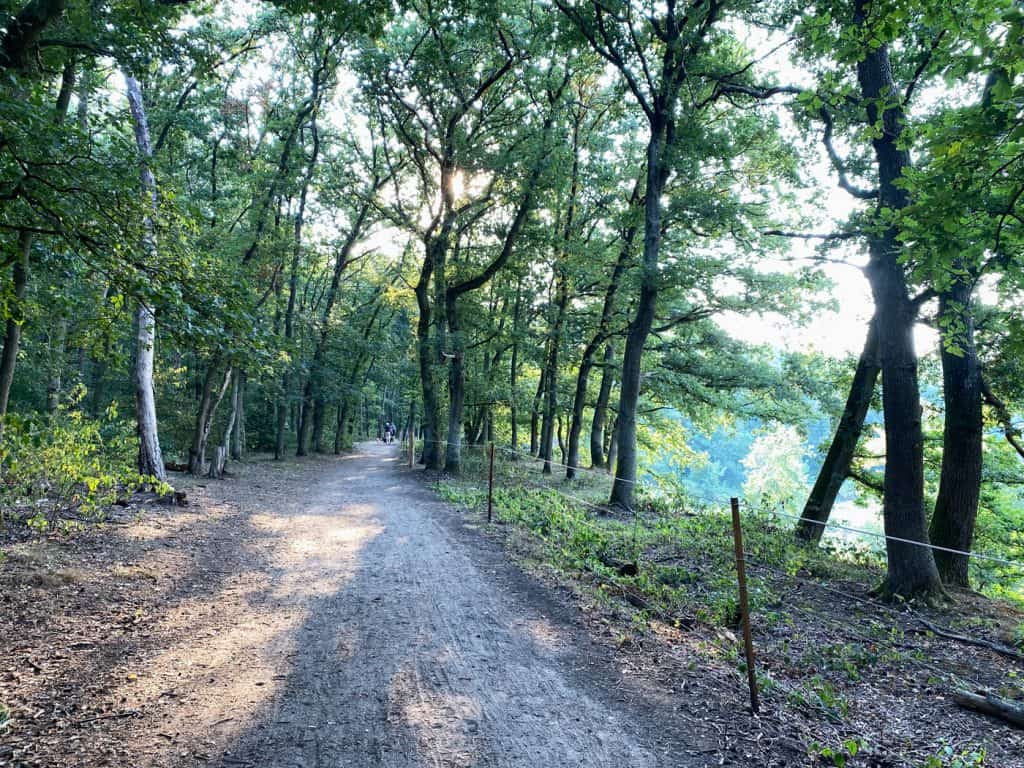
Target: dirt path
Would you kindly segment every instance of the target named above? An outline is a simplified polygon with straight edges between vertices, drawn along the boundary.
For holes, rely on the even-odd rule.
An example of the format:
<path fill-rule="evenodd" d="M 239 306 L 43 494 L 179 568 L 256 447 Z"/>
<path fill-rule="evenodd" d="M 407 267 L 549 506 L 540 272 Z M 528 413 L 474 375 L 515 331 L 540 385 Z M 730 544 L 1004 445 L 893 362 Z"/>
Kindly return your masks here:
<path fill-rule="evenodd" d="M 471 767 L 606 766 L 637 768 L 721 764 L 716 750 L 693 745 L 693 721 L 681 722 L 674 699 L 639 685 L 608 642 L 591 637 L 572 608 L 514 566 L 499 545 L 475 531 L 401 466 L 393 448 L 368 443 L 353 455 L 287 464 L 258 461 L 241 467 L 242 478 L 191 485 L 189 507 L 132 513 L 105 530 L 14 547 L 0 575 L 0 633 L 17 639 L 0 647 L 0 700 L 12 709 L 10 728 L 0 730 L 0 768 L 4 766 L 298 768 L 317 766 Z"/>
<path fill-rule="evenodd" d="M 381 445 L 367 445 L 312 488 L 309 498 L 268 523 L 273 543 L 266 557 L 270 584 L 264 596 L 274 613 L 293 617 L 291 631 L 276 632 L 246 665 L 243 675 L 275 679 L 273 693 L 230 745 L 225 765 L 280 766 L 653 766 L 657 762 L 627 718 L 593 696 L 583 674 L 573 674 L 572 651 L 544 615 L 525 607 L 476 565 L 464 545 L 434 518 L 443 510 L 410 479 L 395 470 L 395 451 Z"/>

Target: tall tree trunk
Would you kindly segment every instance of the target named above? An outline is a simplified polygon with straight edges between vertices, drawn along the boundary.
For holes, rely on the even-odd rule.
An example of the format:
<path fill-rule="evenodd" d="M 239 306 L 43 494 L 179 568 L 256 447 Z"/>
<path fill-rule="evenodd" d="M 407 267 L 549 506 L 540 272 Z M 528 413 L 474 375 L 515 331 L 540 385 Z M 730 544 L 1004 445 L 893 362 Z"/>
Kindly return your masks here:
<path fill-rule="evenodd" d="M 924 498 L 923 441 L 917 362 L 913 334 L 918 309 L 909 296 L 904 266 L 900 261 L 900 243 L 895 229 L 891 227 L 870 236 L 867 274 L 875 301 L 885 421 L 886 451 L 883 516 L 887 538 L 887 575 L 878 593 L 905 597 L 942 594 L 942 586 L 931 549 L 925 546 L 895 540 L 903 539 L 928 545 Z M 899 144 L 905 118 L 902 106 L 896 100 L 900 92 L 893 80 L 887 44 L 865 50 L 864 58 L 857 64 L 857 73 L 870 124 L 882 127 L 878 136 L 872 139 L 879 180 L 879 207 L 897 211 L 909 205 L 909 195 L 898 185 L 905 169 L 911 166 L 910 153 Z M 866 22 L 869 0 L 855 0 L 855 24 L 861 28 Z"/>
<path fill-rule="evenodd" d="M 558 379 L 559 353 L 569 296 L 568 277 L 560 272 L 557 279 L 556 303 L 556 315 L 549 342 L 547 369 L 547 387 L 540 448 L 540 457 L 544 462 L 542 474 L 550 474 L 553 448 L 557 436 L 555 423 L 558 405 Z"/>
<path fill-rule="evenodd" d="M 215 389 L 218 370 L 218 362 L 215 358 L 210 361 L 204 380 L 203 390 L 193 435 L 193 440 L 189 450 L 189 470 L 191 474 L 198 476 L 203 474 L 206 462 L 206 449 L 216 411 L 227 390 L 232 378 L 232 367 L 228 365 L 224 373 L 224 377 L 220 386 Z"/>
<path fill-rule="evenodd" d="M 311 424 L 313 394 L 314 386 L 312 375 L 309 375 L 303 385 L 302 396 L 299 403 L 299 411 L 296 432 L 296 457 L 307 456 Z"/>
<path fill-rule="evenodd" d="M 24 321 L 24 301 L 27 285 L 31 250 L 33 243 L 33 234 L 24 231 L 19 234 L 18 246 L 20 258 L 14 262 L 13 271 L 14 306 L 7 319 L 2 356 L 0 356 L 0 436 L 3 433 L 20 342 L 22 325 Z"/>
<path fill-rule="evenodd" d="M 605 468 L 610 465 L 605 459 L 605 428 L 608 417 L 608 412 L 614 376 L 614 346 L 609 343 L 605 348 L 600 386 L 591 424 L 590 439 L 591 462 L 594 468 Z"/>
<path fill-rule="evenodd" d="M 16 256 L 12 268 L 14 304 L 6 323 L 3 352 L 0 356 L 0 437 L 3 432 L 21 337 L 21 331 L 24 320 L 24 299 L 28 279 L 31 253 L 34 242 L 34 234 L 24 229 L 19 234 Z M 0 66 L 22 66 L 27 63 L 16 59 L 18 46 L 33 44 L 43 27 L 62 12 L 65 4 L 63 0 L 35 0 L 27 5 L 14 17 L 8 20 L 7 26 L 0 40 Z M 64 66 L 53 118 L 55 124 L 62 124 L 66 116 L 75 83 L 75 64 L 69 60 Z M 15 56 L 5 63 L 5 56 Z M 151 189 L 155 197 L 155 183 Z M 27 54 L 27 48 L 20 52 Z M 164 477 L 161 470 L 160 479 Z"/>
<path fill-rule="evenodd" d="M 974 325 L 970 282 L 961 279 L 940 295 L 940 318 L 960 320 L 944 326 L 962 329 L 954 337 L 943 339 L 941 351 L 945 413 L 942 463 L 939 490 L 930 526 L 930 540 L 935 545 L 964 552 L 971 551 L 978 508 L 982 476 L 983 453 L 982 386 L 980 369 L 974 339 Z M 934 554 L 937 568 L 944 583 L 962 587 L 969 587 L 969 555 L 936 550 Z"/>
<path fill-rule="evenodd" d="M 322 396 L 316 396 L 313 403 L 312 430 L 311 441 L 314 453 L 325 453 L 324 436 L 324 426 L 326 415 L 326 404 Z"/>
<path fill-rule="evenodd" d="M 417 355 L 423 402 L 423 446 L 421 460 L 428 470 L 440 470 L 443 465 L 443 455 L 440 449 L 440 407 L 435 376 L 433 368 L 435 348 L 432 344 L 430 330 L 433 323 L 430 296 L 430 284 L 434 270 L 439 267 L 443 269 L 444 253 L 447 243 L 440 240 L 440 235 L 427 242 L 419 281 L 415 287 L 415 291 L 419 312 L 416 331 L 417 341 Z M 438 308 L 439 313 L 444 308 Z"/>
<path fill-rule="evenodd" d="M 538 430 L 541 410 L 541 405 L 545 390 L 547 374 L 547 365 L 545 364 L 541 370 L 538 382 L 538 386 L 532 402 L 530 425 L 530 454 L 535 457 L 539 455 L 540 445 L 539 434 Z"/>
<path fill-rule="evenodd" d="M 662 235 L 662 200 L 669 170 L 664 156 L 666 147 L 671 144 L 671 115 L 652 114 L 650 118 L 651 132 L 647 150 L 647 170 L 644 199 L 644 242 L 640 291 L 635 315 L 629 326 L 623 357 L 617 424 L 615 439 L 618 451 L 617 460 L 614 468 L 615 478 L 610 496 L 610 504 L 626 508 L 632 508 L 633 491 L 637 476 L 637 411 L 640 395 L 641 367 L 643 351 L 655 317 L 659 282 L 659 257 Z"/>
<path fill-rule="evenodd" d="M 802 519 L 797 525 L 795 531 L 797 537 L 804 541 L 816 543 L 820 540 L 841 487 L 849 475 L 854 455 L 872 399 L 879 371 L 878 344 L 876 325 L 873 320 L 869 326 L 866 340 L 856 368 L 844 410 L 826 456 L 802 513 Z"/>
<path fill-rule="evenodd" d="M 458 474 L 461 468 L 461 436 L 465 397 L 464 346 L 462 342 L 458 314 L 458 297 L 448 296 L 446 310 L 448 327 L 453 350 L 448 361 L 448 384 L 449 398 L 447 444 L 445 448 L 445 471 L 452 474 Z"/>
<path fill-rule="evenodd" d="M 144 301 L 139 303 L 136 315 L 137 336 L 136 340 L 134 376 L 137 424 L 139 439 L 138 467 L 140 474 L 153 477 L 166 483 L 166 473 L 159 442 L 154 386 L 154 359 L 156 332 L 155 312 Z M 155 179 L 149 165 L 152 155 L 149 130 L 140 87 L 137 80 L 130 75 L 126 77 L 127 94 L 133 121 L 135 139 L 141 162 L 140 175 L 141 186 L 152 207 L 144 222 L 143 249 L 149 262 L 156 262 L 157 254 L 154 217 L 157 209 L 157 192 Z"/>
<path fill-rule="evenodd" d="M 619 283 L 628 263 L 637 229 L 636 224 L 630 224 L 623 234 L 623 242 L 618 254 L 612 274 L 606 289 L 598 329 L 583 351 L 578 371 L 572 409 L 568 440 L 566 479 L 574 479 L 579 463 L 579 449 L 589 377 L 594 364 L 594 356 L 608 337 Z M 639 184 L 635 188 L 630 200 L 631 206 L 637 202 L 639 194 Z M 610 390 L 604 394 L 604 406 L 606 410 Z M 603 453 L 599 450 L 596 455 L 603 462 Z M 603 392 L 606 378 L 602 377 L 601 387 Z M 606 370 L 611 360 L 605 360 Z M 591 447 L 593 457 L 593 440 L 592 436 Z"/>
<path fill-rule="evenodd" d="M 513 338 L 510 358 L 509 381 L 509 400 L 511 433 L 510 442 L 510 447 L 513 452 L 510 457 L 514 460 L 517 456 L 519 439 L 518 426 L 518 403 L 517 382 L 518 378 L 519 326 L 521 311 L 521 279 L 517 283 L 516 296 L 513 313 L 512 334 Z"/>
<path fill-rule="evenodd" d="M 488 283 L 509 260 L 533 206 L 537 187 L 547 161 L 549 138 L 558 111 L 557 106 L 570 79 L 570 70 L 566 69 L 565 76 L 556 90 L 548 93 L 549 108 L 543 124 L 541 149 L 533 164 L 529 175 L 524 183 L 514 217 L 505 233 L 500 253 L 480 272 L 473 277 L 451 286 L 445 285 L 443 298 L 441 292 L 444 270 L 443 263 L 435 264 L 434 275 L 437 282 L 437 304 L 445 309 L 444 317 L 450 322 L 457 319 L 457 304 L 460 296 L 480 288 Z M 465 390 L 464 359 L 464 346 L 458 333 L 454 333 L 455 341 L 454 353 L 450 361 L 451 368 L 449 379 L 450 386 L 449 435 L 446 453 L 446 467 L 454 471 L 458 470 L 462 415 Z M 444 337 L 439 323 L 438 344 L 439 355 L 444 352 L 443 345 Z M 576 189 L 576 173 L 574 169 L 573 197 Z M 569 215 L 566 232 L 572 226 Z M 445 196 L 447 208 L 451 201 Z"/>
<path fill-rule="evenodd" d="M 50 413 L 56 412 L 60 404 L 65 353 L 68 328 L 68 320 L 66 315 L 62 312 L 58 320 L 56 329 L 51 334 L 48 345 L 48 362 L 49 374 L 47 383 L 46 402 L 46 411 Z"/>
<path fill-rule="evenodd" d="M 299 270 L 302 252 L 302 240 L 305 206 L 313 169 L 311 164 L 308 168 L 302 188 L 293 228 L 293 246 L 287 305 L 284 318 L 285 338 L 286 343 L 290 343 L 294 337 L 294 319 L 298 288 Z M 289 393 L 291 386 L 290 364 L 286 364 L 281 381 L 281 394 L 279 403 L 275 452 L 275 460 L 283 459 L 285 448 L 285 430 L 287 425 L 291 399 Z M 299 450 L 301 450 L 301 441 L 299 441 Z"/>
<path fill-rule="evenodd" d="M 612 420 L 608 436 L 607 465 L 609 472 L 614 472 L 617 464 L 618 450 L 618 441 L 617 439 L 619 418 L 617 414 Z"/>
<path fill-rule="evenodd" d="M 350 407 L 348 398 L 343 398 L 338 402 L 338 407 L 334 445 L 334 454 L 339 455 L 346 444 L 345 435 Z"/>
<path fill-rule="evenodd" d="M 236 413 L 236 418 L 234 422 L 234 434 L 232 439 L 230 456 L 232 460 L 238 461 L 243 458 L 246 448 L 246 437 L 245 430 L 246 412 L 245 408 L 247 381 L 246 373 L 242 370 L 238 370 L 236 374 L 237 378 L 236 382 L 237 388 L 234 406 Z"/>

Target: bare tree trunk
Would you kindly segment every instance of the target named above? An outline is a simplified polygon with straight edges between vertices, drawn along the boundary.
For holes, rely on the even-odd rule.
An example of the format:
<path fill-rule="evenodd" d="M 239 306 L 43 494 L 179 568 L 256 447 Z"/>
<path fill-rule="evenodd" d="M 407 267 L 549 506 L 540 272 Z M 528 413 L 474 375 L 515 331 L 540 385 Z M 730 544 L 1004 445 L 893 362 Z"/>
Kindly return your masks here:
<path fill-rule="evenodd" d="M 866 271 L 875 301 L 885 416 L 886 456 L 883 510 L 887 551 L 887 575 L 879 590 L 882 595 L 907 597 L 942 594 L 941 581 L 930 548 L 902 541 L 928 543 L 924 498 L 923 439 L 917 361 L 912 335 L 918 312 L 909 295 L 904 265 L 900 261 L 901 246 L 894 227 L 869 237 L 870 262 Z M 899 143 L 904 121 L 903 107 L 891 101 L 891 94 L 900 93 L 893 80 L 887 44 L 866 51 L 863 59 L 857 63 L 857 75 L 870 124 L 882 126 L 880 134 L 872 140 L 879 179 L 878 207 L 898 211 L 909 205 L 909 195 L 899 182 L 911 162 L 909 152 Z M 859 27 L 866 25 L 869 0 L 855 0 L 854 23 Z"/>
<path fill-rule="evenodd" d="M 605 346 L 601 382 L 591 424 L 590 439 L 591 462 L 593 468 L 605 468 L 610 465 L 605 458 L 605 431 L 614 376 L 614 347 L 610 343 Z"/>
<path fill-rule="evenodd" d="M 964 552 L 971 551 L 980 495 L 983 463 L 983 427 L 981 374 L 974 338 L 974 323 L 972 307 L 972 285 L 961 279 L 940 295 L 940 318 L 957 318 L 959 322 L 943 325 L 948 328 L 960 328 L 963 332 L 942 340 L 941 354 L 945 410 L 942 464 L 939 489 L 929 529 L 930 541 L 935 545 Z M 969 588 L 969 555 L 936 550 L 934 554 L 937 568 L 944 583 Z M 949 350 L 949 344 L 955 344 L 959 353 Z"/>
<path fill-rule="evenodd" d="M 324 425 L 326 413 L 326 404 L 321 396 L 316 396 L 313 403 L 312 426 L 312 435 L 311 440 L 313 451 L 318 454 L 325 452 L 324 442 Z"/>
<path fill-rule="evenodd" d="M 530 409 L 530 456 L 536 456 L 540 451 L 540 407 L 543 400 L 545 391 L 544 387 L 547 382 L 548 370 L 546 365 L 540 369 L 540 376 L 537 380 L 537 390 L 533 395 L 533 403 Z"/>
<path fill-rule="evenodd" d="M 616 433 L 614 437 L 617 446 L 618 454 L 614 469 L 615 478 L 610 497 L 611 504 L 631 509 L 634 488 L 637 476 L 637 411 L 640 394 L 642 354 L 655 317 L 659 282 L 659 257 L 662 238 L 662 199 L 669 171 L 665 156 L 666 147 L 671 144 L 672 114 L 651 114 L 651 130 L 647 151 L 647 170 L 644 199 L 644 241 L 640 290 L 636 313 L 628 328 L 623 359 Z"/>
<path fill-rule="evenodd" d="M 309 170 L 300 195 L 299 206 L 294 224 L 293 245 L 288 300 L 284 320 L 286 342 L 290 343 L 294 336 L 294 323 L 295 309 L 298 287 L 299 269 L 302 251 L 302 235 L 304 212 L 310 177 Z M 290 371 L 287 366 L 282 374 L 281 385 L 281 396 L 279 400 L 278 416 L 276 428 L 275 459 L 280 460 L 284 457 L 285 443 L 285 431 L 288 421 L 288 413 L 290 406 L 289 391 L 291 387 Z"/>
<path fill-rule="evenodd" d="M 448 363 L 448 384 L 449 398 L 447 444 L 445 448 L 445 461 L 444 470 L 451 474 L 459 474 L 461 467 L 461 437 L 465 392 L 464 347 L 461 341 L 461 332 L 458 316 L 458 297 L 449 295 L 446 304 L 447 321 L 453 351 Z"/>
<path fill-rule="evenodd" d="M 32 233 L 22 231 L 19 236 L 18 246 L 20 258 L 13 265 L 14 308 L 7 320 L 2 356 L 0 356 L 0 435 L 2 435 L 9 402 L 9 397 L 14 375 L 19 347 L 24 314 L 23 303 L 27 285 L 30 257 L 33 240 Z"/>
<path fill-rule="evenodd" d="M 429 290 L 430 281 L 438 258 L 435 249 L 443 250 L 446 245 L 432 241 L 426 244 L 426 251 L 419 281 L 415 287 L 415 291 L 419 312 L 417 324 L 417 354 L 424 410 L 423 415 L 423 445 L 421 459 L 427 469 L 438 470 L 443 466 L 443 455 L 440 449 L 440 408 L 433 366 L 433 347 L 431 343 L 430 330 L 433 324 Z"/>
<path fill-rule="evenodd" d="M 154 386 L 154 359 L 156 331 L 155 312 L 144 302 L 140 302 L 136 315 L 137 330 L 135 364 L 135 390 L 137 425 L 139 438 L 138 470 L 142 474 L 166 482 L 166 474 L 159 442 Z M 149 165 L 152 155 L 148 124 L 139 82 L 129 74 L 126 78 L 127 94 L 133 121 L 136 144 L 141 161 L 140 178 L 142 189 L 151 202 L 152 213 L 145 217 L 143 243 L 146 259 L 154 263 L 157 256 L 154 219 L 157 205 L 157 192 L 155 179 Z"/>
<path fill-rule="evenodd" d="M 222 443 L 226 451 L 225 458 L 232 457 L 235 451 L 233 444 L 235 437 L 235 428 L 239 416 L 240 404 L 240 385 L 241 371 L 236 370 L 232 376 L 232 383 L 231 408 Z"/>
<path fill-rule="evenodd" d="M 210 363 L 205 380 L 202 401 L 196 424 L 192 446 L 189 453 L 189 471 L 194 475 L 201 475 L 206 465 L 206 448 L 216 411 L 228 389 L 232 376 L 232 368 L 230 364 L 226 367 L 223 380 L 214 397 L 213 386 L 215 380 L 217 364 L 215 360 Z"/>
<path fill-rule="evenodd" d="M 234 410 L 236 415 L 234 423 L 234 433 L 231 445 L 230 458 L 237 461 L 242 459 L 245 453 L 246 436 L 245 431 L 245 405 L 247 378 L 244 371 L 238 370 L 236 374 L 236 385 L 237 389 L 235 395 Z"/>
<path fill-rule="evenodd" d="M 46 411 L 50 413 L 56 412 L 60 404 L 64 362 L 68 325 L 68 318 L 63 312 L 57 322 L 57 328 L 51 335 L 48 344 L 48 363 L 49 373 L 46 396 Z"/>
<path fill-rule="evenodd" d="M 553 445 L 557 436 L 555 422 L 558 405 L 558 372 L 561 338 L 569 296 L 568 281 L 564 274 L 558 275 L 556 316 L 550 339 L 547 366 L 547 387 L 539 456 L 544 462 L 542 474 L 550 474 Z"/>
<path fill-rule="evenodd" d="M 614 472 L 616 467 L 618 454 L 618 441 L 617 439 L 619 418 L 617 414 L 612 421 L 609 433 L 609 442 L 607 454 L 607 468 L 610 472 Z"/>
<path fill-rule="evenodd" d="M 521 280 L 517 285 L 516 297 L 514 306 L 512 332 L 513 338 L 510 360 L 509 385 L 510 389 L 509 396 L 510 420 L 511 429 L 510 446 L 513 452 L 510 457 L 515 460 L 519 446 L 518 420 L 519 416 L 518 409 L 518 401 L 517 382 L 518 378 L 519 328 L 521 309 Z"/>
<path fill-rule="evenodd" d="M 796 525 L 795 534 L 801 540 L 816 543 L 820 540 L 838 494 L 844 482 L 849 475 L 854 455 L 872 399 L 879 371 L 877 336 L 876 324 L 871 321 L 864 347 L 859 359 L 842 416 L 826 456 L 802 513 L 802 520 Z"/>

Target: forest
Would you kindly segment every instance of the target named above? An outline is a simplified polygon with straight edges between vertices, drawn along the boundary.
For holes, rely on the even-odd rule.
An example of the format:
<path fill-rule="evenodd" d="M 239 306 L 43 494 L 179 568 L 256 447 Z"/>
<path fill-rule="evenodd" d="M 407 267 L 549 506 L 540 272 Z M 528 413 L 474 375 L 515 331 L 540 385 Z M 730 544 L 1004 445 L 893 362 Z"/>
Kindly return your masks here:
<path fill-rule="evenodd" d="M 499 483 L 579 493 L 640 549 L 639 519 L 655 510 L 728 510 L 731 496 L 776 534 L 795 575 L 813 561 L 868 569 L 865 598 L 884 606 L 918 605 L 954 616 L 971 612 L 979 595 L 1019 612 L 1024 599 L 1024 9 L 1016 0 L 376 0 L 0 0 L 0 333 L 0 523 L 3 541 L 67 537 L 140 498 L 188 503 L 251 466 L 305 467 L 383 440 L 387 423 L 441 495 L 456 503 L 480 502 L 474 481 L 497 452 Z M 579 567 L 622 566 L 587 549 Z"/>

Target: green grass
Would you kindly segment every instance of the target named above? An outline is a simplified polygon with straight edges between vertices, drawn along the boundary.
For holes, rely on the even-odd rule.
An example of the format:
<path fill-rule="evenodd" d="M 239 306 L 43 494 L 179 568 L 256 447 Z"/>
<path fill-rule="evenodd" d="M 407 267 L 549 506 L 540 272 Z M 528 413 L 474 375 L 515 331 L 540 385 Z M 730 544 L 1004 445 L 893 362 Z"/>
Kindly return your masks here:
<path fill-rule="evenodd" d="M 542 476 L 536 460 L 495 461 L 494 520 L 526 530 L 542 550 L 542 560 L 563 573 L 586 575 L 607 589 L 624 590 L 644 603 L 651 614 L 670 621 L 686 621 L 733 627 L 738 624 L 737 590 L 731 517 L 727 510 L 698 505 L 687 499 L 657 494 L 638 488 L 635 513 L 595 509 L 607 500 L 612 480 L 602 473 L 581 472 L 579 478 L 567 483 L 562 475 Z M 847 560 L 826 549 L 810 549 L 796 545 L 788 525 L 764 514 L 744 516 L 744 531 L 751 609 L 771 619 L 780 599 L 773 586 L 780 575 L 876 580 L 872 565 Z M 441 478 L 434 487 L 451 503 L 483 514 L 487 505 L 487 469 L 485 453 L 472 450 L 465 452 L 460 476 Z"/>

